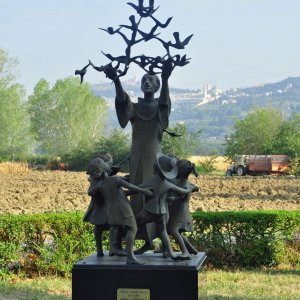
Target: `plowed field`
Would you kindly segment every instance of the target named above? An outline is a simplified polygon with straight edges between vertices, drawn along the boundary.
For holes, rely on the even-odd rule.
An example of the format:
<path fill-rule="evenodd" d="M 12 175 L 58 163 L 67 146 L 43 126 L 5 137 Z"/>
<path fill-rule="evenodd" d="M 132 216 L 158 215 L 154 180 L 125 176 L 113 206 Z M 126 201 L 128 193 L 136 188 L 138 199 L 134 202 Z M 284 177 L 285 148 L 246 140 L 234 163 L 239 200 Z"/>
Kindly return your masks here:
<path fill-rule="evenodd" d="M 279 209 L 291 210 L 300 209 L 300 177 L 228 177 L 200 176 L 197 178 L 192 177 L 189 179 L 200 187 L 200 192 L 194 193 L 190 202 L 191 211 L 197 210 L 208 211 L 243 210 L 256 210 Z M 48 211 L 75 211 L 73 210 L 85 211 L 90 201 L 87 191 L 89 185 L 86 174 L 82 172 L 42 171 L 33 171 L 17 174 L 12 173 L 4 174 L 0 174 L 0 213 L 10 213 L 14 214 L 33 213 Z"/>

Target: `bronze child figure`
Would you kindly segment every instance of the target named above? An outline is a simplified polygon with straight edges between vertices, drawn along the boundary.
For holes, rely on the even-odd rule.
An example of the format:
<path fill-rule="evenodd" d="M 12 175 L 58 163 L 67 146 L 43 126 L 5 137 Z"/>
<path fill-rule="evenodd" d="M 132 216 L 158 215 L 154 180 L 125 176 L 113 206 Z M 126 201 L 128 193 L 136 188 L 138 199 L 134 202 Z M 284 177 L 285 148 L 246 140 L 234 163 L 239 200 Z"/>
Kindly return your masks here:
<path fill-rule="evenodd" d="M 82 221 L 89 222 L 94 225 L 94 235 L 96 244 L 97 254 L 98 257 L 104 256 L 102 242 L 102 235 L 104 230 L 109 230 L 108 217 L 108 204 L 105 198 L 98 192 L 96 192 L 91 195 L 91 201 Z M 86 172 L 89 176 L 90 185 L 89 189 L 90 190 L 100 181 L 101 177 L 101 173 L 99 161 L 99 157 L 95 159 L 91 160 L 89 164 Z M 90 194 L 88 190 L 89 196 Z"/>
<path fill-rule="evenodd" d="M 126 242 L 127 264 L 140 264 L 134 255 L 133 250 L 134 243 L 137 227 L 133 212 L 128 199 L 125 195 L 123 188 L 127 189 L 131 192 L 137 192 L 142 193 L 151 198 L 153 194 L 149 189 L 139 187 L 129 183 L 123 179 L 117 176 L 109 176 L 110 170 L 110 166 L 101 159 L 99 158 L 96 163 L 99 170 L 99 175 L 100 179 L 98 183 L 89 189 L 89 195 L 92 196 L 100 192 L 102 196 L 107 201 L 108 207 L 108 223 L 111 227 L 111 232 L 118 230 L 120 227 L 124 227 L 126 232 L 125 240 Z M 117 244 L 112 240 L 114 235 L 110 236 L 110 245 Z"/>
<path fill-rule="evenodd" d="M 183 159 L 181 160 L 177 160 L 176 164 L 178 169 L 178 173 L 175 179 L 171 180 L 171 182 L 182 188 L 186 188 L 191 192 L 187 194 L 182 196 L 180 196 L 170 192 L 169 197 L 174 199 L 170 202 L 169 209 L 169 219 L 167 225 L 167 231 L 175 240 L 179 246 L 182 254 L 176 258 L 183 260 L 187 259 L 191 259 L 191 254 L 197 254 L 198 252 L 191 244 L 185 236 L 181 235 L 182 232 L 193 232 L 193 227 L 192 218 L 189 209 L 189 203 L 190 197 L 192 192 L 199 191 L 199 188 L 188 181 L 189 175 L 193 173 L 197 178 L 198 174 L 195 165 L 188 160 Z"/>
<path fill-rule="evenodd" d="M 89 222 L 94 225 L 94 234 L 96 245 L 97 252 L 97 256 L 100 257 L 104 255 L 103 250 L 102 241 L 102 237 L 103 231 L 109 230 L 108 217 L 108 206 L 107 202 L 99 192 L 91 196 L 91 201 L 82 221 Z M 99 162 L 96 157 L 89 162 L 88 167 L 86 172 L 89 176 L 90 185 L 89 189 L 93 188 L 101 179 L 99 174 L 101 173 L 99 169 Z M 111 166 L 109 175 L 115 175 L 120 169 L 119 165 L 113 165 L 113 159 L 111 155 L 107 152 L 101 152 L 97 157 L 102 159 L 110 166 Z M 122 251 L 121 242 L 122 238 L 120 230 L 113 233 L 116 235 L 114 239 L 116 243 L 112 245 L 112 249 L 111 253 L 115 255 L 126 256 L 126 254 Z"/>
<path fill-rule="evenodd" d="M 186 195 L 189 193 L 189 189 L 180 188 L 167 180 L 176 178 L 177 172 L 176 160 L 169 156 L 158 153 L 156 162 L 154 164 L 154 176 L 142 184 L 140 187 L 149 188 L 153 191 L 154 195 L 153 197 L 148 197 L 147 194 L 143 209 L 137 214 L 136 219 L 138 227 L 148 223 L 154 222 L 156 224 L 156 228 L 164 247 L 168 254 L 172 259 L 176 259 L 176 258 L 173 252 L 166 228 L 167 217 L 166 217 L 168 208 L 167 199 L 168 193 L 172 191 L 177 194 Z"/>

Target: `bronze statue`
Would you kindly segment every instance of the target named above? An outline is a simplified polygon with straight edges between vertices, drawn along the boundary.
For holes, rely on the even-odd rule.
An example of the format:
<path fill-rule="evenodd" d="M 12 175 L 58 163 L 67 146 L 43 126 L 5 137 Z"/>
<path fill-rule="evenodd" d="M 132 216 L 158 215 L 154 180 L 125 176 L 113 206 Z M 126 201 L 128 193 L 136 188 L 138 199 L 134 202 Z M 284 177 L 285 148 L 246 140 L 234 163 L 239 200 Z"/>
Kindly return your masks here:
<path fill-rule="evenodd" d="M 89 222 L 94 225 L 94 233 L 97 251 L 97 256 L 99 257 L 103 256 L 102 237 L 103 231 L 109 230 L 108 217 L 108 204 L 105 198 L 101 194 L 97 192 L 92 195 L 91 196 L 89 192 L 100 180 L 101 173 L 100 166 L 98 162 L 99 159 L 94 159 L 89 163 L 88 168 L 86 173 L 91 176 L 89 176 L 90 185 L 88 193 L 91 197 L 91 201 L 83 219 L 85 222 Z"/>
<path fill-rule="evenodd" d="M 192 34 L 182 40 L 179 36 L 179 32 L 173 32 L 174 41 L 169 41 L 167 42 L 157 36 L 161 35 L 158 30 L 166 28 L 170 23 L 173 17 L 170 17 L 164 22 L 159 21 L 154 15 L 158 8 L 154 8 L 154 0 L 149 1 L 149 6 L 144 6 L 143 0 L 139 0 L 138 5 L 128 2 L 127 4 L 133 8 L 138 16 L 132 15 L 129 16 L 130 25 L 123 24 L 116 28 L 112 27 L 102 28 L 98 28 L 112 35 L 119 35 L 125 43 L 125 51 L 121 55 L 115 56 L 102 52 L 107 59 L 111 60 L 108 64 L 100 66 L 95 66 L 89 59 L 89 63 L 83 69 L 74 71 L 76 75 L 80 75 L 82 81 L 88 67 L 91 66 L 97 71 L 104 72 L 106 67 L 113 67 L 118 77 L 126 75 L 131 63 L 137 64 L 141 68 L 148 74 L 152 75 L 161 73 L 164 68 L 165 64 L 171 63 L 173 69 L 178 66 L 184 66 L 189 63 L 189 59 L 184 55 L 182 56 L 178 54 L 172 55 L 171 49 L 183 50 L 193 36 Z M 142 54 L 140 55 L 132 56 L 132 49 L 138 44 L 142 42 L 148 42 L 150 41 L 154 41 L 166 51 L 163 55 L 154 57 Z M 149 32 L 142 31 L 140 27 L 143 20 L 147 19 L 153 23 L 153 25 Z"/>
<path fill-rule="evenodd" d="M 147 74 L 143 76 L 141 83 L 141 88 L 144 93 L 144 97 L 138 99 L 138 103 L 132 103 L 127 93 L 123 90 L 121 82 L 114 69 L 107 67 L 105 73 L 110 79 L 114 78 L 114 82 L 116 91 L 116 96 L 115 105 L 118 119 L 121 127 L 124 128 L 130 120 L 132 128 L 132 142 L 130 156 L 130 166 L 129 170 L 131 183 L 138 185 L 153 176 L 153 165 L 156 159 L 156 154 L 161 152 L 161 146 L 163 131 L 168 127 L 171 104 L 169 93 L 168 79 L 171 73 L 171 64 L 166 64 L 161 76 L 162 78 L 162 84 L 159 98 L 155 98 L 154 94 L 159 90 L 160 82 L 157 75 L 151 75 Z M 132 207 L 135 215 L 143 208 L 143 199 L 142 195 L 133 195 L 131 198 Z M 149 240 L 144 228 L 140 233 L 140 238 L 147 240 L 149 246 Z"/>
<path fill-rule="evenodd" d="M 128 182 L 117 176 L 109 176 L 110 166 L 101 159 L 97 157 L 96 162 L 97 168 L 99 171 L 99 181 L 89 189 L 89 195 L 93 196 L 100 192 L 102 196 L 107 202 L 108 206 L 108 214 L 107 223 L 112 227 L 112 232 L 116 231 L 120 227 L 125 227 L 126 233 L 125 239 L 126 243 L 127 260 L 127 264 L 140 264 L 135 257 L 133 251 L 134 242 L 137 229 L 135 218 L 129 202 L 124 193 L 123 188 L 129 189 L 129 191 L 142 193 L 150 197 L 154 195 L 149 189 L 136 186 Z M 110 235 L 110 247 L 116 243 Z M 110 249 L 110 254 L 113 255 L 112 251 L 116 249 Z"/>
<path fill-rule="evenodd" d="M 167 224 L 167 231 L 175 240 L 179 246 L 182 254 L 176 258 L 180 259 L 191 259 L 191 254 L 197 254 L 198 252 L 191 244 L 185 236 L 180 234 L 183 232 L 193 232 L 193 227 L 192 218 L 189 209 L 189 203 L 190 197 L 192 192 L 199 191 L 198 187 L 190 183 L 188 180 L 189 175 L 193 173 L 197 178 L 198 173 L 194 164 L 187 160 L 181 159 L 183 160 L 178 160 L 176 164 L 178 169 L 178 173 L 175 179 L 170 181 L 182 188 L 188 189 L 189 193 L 183 196 L 179 196 L 173 193 L 168 194 L 170 198 L 173 198 L 169 205 L 169 218 Z"/>
<path fill-rule="evenodd" d="M 182 196 L 189 194 L 189 189 L 181 188 L 168 181 L 175 178 L 177 174 L 176 160 L 169 156 L 158 153 L 157 158 L 154 164 L 154 170 L 155 174 L 148 180 L 141 185 L 140 186 L 144 188 L 148 188 L 152 190 L 155 195 L 152 197 L 146 196 L 144 207 L 136 216 L 136 220 L 138 227 L 148 223 L 154 222 L 158 233 L 160 237 L 164 247 L 168 254 L 172 259 L 176 259 L 176 258 L 173 252 L 166 228 L 168 206 L 167 201 L 168 193 L 171 191 Z"/>
<path fill-rule="evenodd" d="M 125 128 L 130 120 L 132 128 L 132 143 L 130 155 L 130 183 L 136 185 L 141 184 L 153 177 L 153 166 L 156 161 L 156 157 L 157 153 L 161 153 L 161 146 L 163 133 L 167 128 L 169 124 L 169 117 L 171 109 L 168 80 L 175 67 L 182 67 L 189 63 L 189 58 L 185 55 L 171 53 L 174 49 L 181 50 L 190 42 L 192 35 L 182 39 L 178 31 L 173 32 L 173 37 L 176 41 L 164 41 L 161 37 L 157 37 L 161 34 L 157 31 L 164 29 L 170 24 L 172 17 L 162 22 L 153 16 L 159 7 L 154 7 L 154 0 L 149 0 L 149 5 L 144 5 L 144 0 L 138 0 L 138 4 L 128 3 L 135 11 L 136 15 L 129 15 L 130 24 L 123 24 L 116 27 L 99 28 L 112 36 L 116 35 L 120 36 L 125 44 L 125 52 L 118 55 L 114 55 L 102 52 L 109 61 L 107 65 L 96 66 L 89 59 L 89 63 L 80 70 L 76 70 L 75 74 L 80 75 L 81 83 L 89 66 L 100 72 L 104 72 L 108 78 L 114 82 L 116 93 L 115 105 L 119 123 L 122 128 Z M 136 64 L 146 72 L 141 81 L 141 86 L 144 96 L 138 99 L 138 103 L 132 103 L 128 95 L 123 89 L 120 78 L 126 74 L 129 68 L 132 63 Z M 154 42 L 163 50 L 162 55 L 154 57 L 150 55 L 143 54 L 132 56 L 133 49 L 137 44 L 150 42 Z M 141 252 L 151 248 L 151 232 L 155 226 L 149 225 L 140 227 L 137 237 L 146 241 L 145 246 Z M 144 204 L 145 200 L 143 196 L 138 194 L 131 197 L 131 203 L 135 216 L 144 211 Z M 152 29 L 146 31 L 139 25 L 146 19 L 153 23 Z M 157 74 L 161 74 L 161 86 L 160 95 L 156 99 L 155 94 L 160 88 L 160 80 Z M 163 240 L 168 245 L 164 232 Z M 149 222 L 141 222 L 140 226 Z M 156 171 L 160 174 L 159 167 Z"/>

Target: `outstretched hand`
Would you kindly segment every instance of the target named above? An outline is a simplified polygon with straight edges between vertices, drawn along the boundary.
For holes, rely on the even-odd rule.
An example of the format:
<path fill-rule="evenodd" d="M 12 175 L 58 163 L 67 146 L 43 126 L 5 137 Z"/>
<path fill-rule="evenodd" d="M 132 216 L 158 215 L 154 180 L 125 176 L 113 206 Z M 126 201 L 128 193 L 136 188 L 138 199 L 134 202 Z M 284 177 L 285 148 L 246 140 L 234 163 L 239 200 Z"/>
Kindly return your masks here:
<path fill-rule="evenodd" d="M 173 65 L 172 60 L 169 59 L 167 60 L 163 63 L 162 72 L 161 74 L 162 80 L 168 80 L 173 70 Z"/>
<path fill-rule="evenodd" d="M 146 195 L 146 196 L 151 198 L 154 197 L 154 193 L 150 190 L 152 189 L 146 188 L 143 189 L 143 194 Z"/>
<path fill-rule="evenodd" d="M 107 78 L 111 79 L 113 81 L 117 79 L 118 77 L 116 69 L 109 65 L 108 65 L 104 67 L 103 70 Z"/>

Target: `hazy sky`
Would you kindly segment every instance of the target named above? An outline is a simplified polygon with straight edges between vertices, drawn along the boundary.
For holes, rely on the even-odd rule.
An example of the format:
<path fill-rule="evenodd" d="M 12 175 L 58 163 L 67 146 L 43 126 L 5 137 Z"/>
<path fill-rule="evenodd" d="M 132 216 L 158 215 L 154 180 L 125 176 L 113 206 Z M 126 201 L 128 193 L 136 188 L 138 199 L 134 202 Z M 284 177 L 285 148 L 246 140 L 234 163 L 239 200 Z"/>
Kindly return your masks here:
<path fill-rule="evenodd" d="M 170 80 L 170 86 L 185 88 L 201 88 L 205 84 L 210 83 L 224 89 L 234 87 L 255 85 L 260 83 L 275 82 L 290 76 L 300 76 L 300 0 L 155 0 L 155 4 L 161 6 L 154 16 L 163 21 L 173 15 L 173 19 L 166 30 L 161 30 L 161 36 L 166 40 L 173 39 L 172 32 L 179 31 L 182 38 L 194 33 L 191 43 L 180 53 L 192 58 L 191 63 L 182 68 L 176 68 Z M 90 59 L 97 65 L 109 63 L 100 50 L 118 56 L 124 53 L 124 41 L 115 35 L 111 36 L 97 28 L 102 27 L 115 27 L 121 24 L 129 24 L 128 17 L 135 12 L 124 0 L 0 0 L 0 47 L 8 51 L 10 55 L 18 58 L 20 75 L 18 81 L 26 86 L 29 95 L 39 79 L 44 78 L 53 84 L 57 80 L 74 74 L 74 70 L 83 67 Z M 95 83 L 105 80 L 104 75 L 91 69 L 86 76 L 86 82 Z M 141 76 L 142 72 L 135 68 L 130 68 L 127 77 Z M 143 53 L 155 51 L 144 43 Z M 137 0 L 130 0 L 136 4 Z"/>

